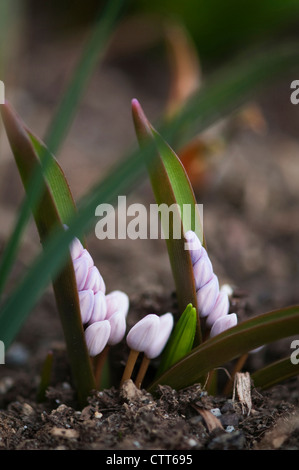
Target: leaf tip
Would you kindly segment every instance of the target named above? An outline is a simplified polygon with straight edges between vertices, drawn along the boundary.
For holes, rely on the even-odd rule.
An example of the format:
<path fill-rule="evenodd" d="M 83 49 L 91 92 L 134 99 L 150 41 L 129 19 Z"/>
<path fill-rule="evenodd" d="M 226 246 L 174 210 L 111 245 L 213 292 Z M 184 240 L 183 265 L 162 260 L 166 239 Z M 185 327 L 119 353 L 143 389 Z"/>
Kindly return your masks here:
<path fill-rule="evenodd" d="M 140 141 L 144 140 L 150 136 L 152 136 L 151 127 L 151 125 L 146 116 L 139 102 L 135 97 L 131 102 L 132 112 L 134 124 L 137 136 Z"/>

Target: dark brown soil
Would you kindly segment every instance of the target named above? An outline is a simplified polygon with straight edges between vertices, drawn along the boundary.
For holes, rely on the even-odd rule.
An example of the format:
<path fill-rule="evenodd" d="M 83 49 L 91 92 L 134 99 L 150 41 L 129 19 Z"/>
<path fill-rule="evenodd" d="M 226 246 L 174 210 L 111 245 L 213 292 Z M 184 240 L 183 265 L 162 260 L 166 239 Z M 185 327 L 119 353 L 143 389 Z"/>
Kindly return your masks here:
<path fill-rule="evenodd" d="M 237 393 L 208 395 L 203 384 L 197 384 L 185 390 L 175 391 L 166 386 L 159 386 L 154 396 L 128 382 L 119 390 L 119 383 L 128 352 L 125 344 L 118 346 L 110 357 L 113 387 L 92 394 L 84 410 L 77 405 L 69 371 L 62 332 L 52 292 L 49 288 L 35 307 L 6 355 L 6 365 L 0 365 L 0 449 L 11 450 L 170 450 L 182 451 L 214 450 L 299 449 L 299 391 L 298 377 L 264 392 L 251 387 L 252 409 L 245 408 Z M 230 307 L 240 319 L 298 302 L 299 269 L 298 224 L 299 194 L 298 183 L 299 171 L 298 160 L 299 110 L 289 101 L 289 86 L 293 76 L 267 89 L 250 108 L 256 118 L 250 119 L 241 113 L 225 121 L 202 137 L 204 142 L 217 144 L 218 152 L 203 156 L 205 169 L 193 184 L 199 202 L 204 202 L 204 228 L 214 269 L 222 283 L 230 283 L 236 292 Z M 138 97 L 151 120 L 160 115 L 168 96 L 169 74 L 167 62 L 162 54 L 148 56 L 142 51 L 124 52 L 120 58 L 116 49 L 95 72 L 59 158 L 76 200 L 107 171 L 136 139 L 131 118 L 130 102 L 133 97 Z M 68 33 L 67 37 L 57 37 L 26 23 L 19 33 L 19 47 L 11 54 L 6 81 L 6 94 L 25 121 L 38 135 L 43 136 L 67 79 L 78 56 L 83 34 Z M 128 327 L 146 313 L 176 312 L 173 282 L 164 240 L 109 240 L 101 242 L 91 233 L 88 240 L 90 251 L 106 282 L 107 290 L 122 289 L 129 294 L 131 306 L 128 318 Z M 23 192 L 10 150 L 1 132 L 0 210 L 1 215 L 0 237 L 1 251 L 9 236 Z M 40 248 L 35 228 L 32 223 L 26 232 L 8 289 L 12 289 Z M 291 353 L 288 338 L 249 357 L 242 371 L 250 373 L 269 362 Z M 42 366 L 49 350 L 54 351 L 54 370 L 45 400 L 37 401 Z M 153 200 L 149 182 L 145 182 L 134 189 L 129 201 L 150 204 Z M 225 385 L 230 366 L 225 364 L 218 377 Z M 157 364 L 153 362 L 145 384 L 146 388 Z"/>

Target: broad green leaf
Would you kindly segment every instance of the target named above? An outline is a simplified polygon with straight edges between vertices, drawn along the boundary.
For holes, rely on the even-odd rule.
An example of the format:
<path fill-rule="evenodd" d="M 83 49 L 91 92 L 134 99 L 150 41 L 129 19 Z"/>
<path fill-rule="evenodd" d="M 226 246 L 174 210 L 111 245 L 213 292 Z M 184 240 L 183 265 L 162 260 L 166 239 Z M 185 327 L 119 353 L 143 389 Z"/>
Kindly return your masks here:
<path fill-rule="evenodd" d="M 292 363 L 290 356 L 282 359 L 268 365 L 258 370 L 251 374 L 252 379 L 255 387 L 259 387 L 262 389 L 267 389 L 271 387 L 295 376 L 299 374 L 299 363 L 295 364 Z"/>
<path fill-rule="evenodd" d="M 79 396 L 79 401 L 84 401 L 94 385 L 94 380 L 83 331 L 77 287 L 73 264 L 69 254 L 62 269 L 52 281 L 57 305 L 60 315 L 73 376 Z M 59 174 L 58 183 L 63 184 L 60 167 L 53 171 L 56 163 L 53 158 L 48 168 L 47 178 L 44 178 L 42 196 L 38 205 L 32 209 L 37 227 L 43 246 L 53 230 L 59 226 L 62 228 L 65 221 L 61 218 L 68 212 L 74 213 L 74 205 L 70 196 L 58 207 L 52 194 L 57 195 L 57 182 L 54 174 Z M 33 175 L 37 167 L 42 171 L 41 163 L 27 132 L 21 122 L 15 115 L 10 106 L 4 105 L 2 111 L 3 119 L 9 141 L 26 191 Z M 67 203 L 70 203 L 70 211 L 67 210 Z M 50 188 L 49 184 L 53 184 L 53 192 Z M 34 283 L 29 289 L 35 289 Z M 18 310 L 13 314 L 18 317 Z M 57 198 L 58 203 L 62 202 Z"/>
<path fill-rule="evenodd" d="M 180 317 L 173 331 L 165 349 L 163 352 L 157 374 L 159 376 L 173 365 L 176 363 L 190 352 L 193 346 L 196 331 L 197 321 L 197 313 L 195 308 L 190 303 Z"/>
<path fill-rule="evenodd" d="M 191 303 L 197 311 L 197 304 L 195 284 L 190 254 L 185 248 L 184 234 L 189 230 L 194 230 L 203 244 L 203 234 L 200 216 L 193 190 L 186 172 L 180 160 L 155 129 L 150 124 L 137 100 L 133 100 L 132 105 L 134 122 L 137 136 L 141 145 L 149 139 L 154 143 L 153 150 L 154 154 L 150 161 L 146 162 L 155 198 L 159 207 L 164 206 L 169 209 L 173 209 L 173 216 L 161 216 L 170 262 L 175 283 L 178 302 L 181 313 L 185 310 L 186 306 Z M 198 316 L 197 327 L 197 343 L 201 340 L 200 322 Z M 165 231 L 165 221 L 169 225 Z M 189 209 L 189 217 L 185 216 Z"/>
<path fill-rule="evenodd" d="M 266 313 L 245 321 L 213 338 L 209 339 L 194 349 L 184 358 L 159 377 L 159 380 L 150 385 L 149 389 L 152 393 L 158 384 L 166 384 L 176 389 L 180 389 L 198 382 L 204 376 L 212 370 L 252 350 L 282 338 L 291 336 L 299 332 L 299 306 L 293 306 Z"/>

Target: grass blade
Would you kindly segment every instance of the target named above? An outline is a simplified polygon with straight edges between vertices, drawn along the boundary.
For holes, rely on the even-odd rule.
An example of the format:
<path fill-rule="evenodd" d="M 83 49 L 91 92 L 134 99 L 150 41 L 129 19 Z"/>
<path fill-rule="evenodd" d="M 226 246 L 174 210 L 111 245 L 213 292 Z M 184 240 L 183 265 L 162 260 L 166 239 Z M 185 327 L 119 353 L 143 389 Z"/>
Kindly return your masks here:
<path fill-rule="evenodd" d="M 53 154 L 57 154 L 60 145 L 64 139 L 81 98 L 92 73 L 105 51 L 113 32 L 116 23 L 125 4 L 125 0 L 118 0 L 117 2 L 107 1 L 104 11 L 101 5 L 96 21 L 89 39 L 83 51 L 82 56 L 74 73 L 71 82 L 68 86 L 59 105 L 51 125 L 48 130 L 45 140 L 47 146 Z"/>
<path fill-rule="evenodd" d="M 100 11 L 91 36 L 84 50 L 80 61 L 61 103 L 47 133 L 47 143 L 52 152 L 56 153 L 65 136 L 87 83 L 90 76 L 94 68 L 103 54 L 116 21 L 124 4 L 123 0 L 117 2 L 107 2 L 107 7 L 104 11 Z M 22 236 L 30 218 L 31 214 L 31 209 L 38 204 L 39 197 L 41 196 L 42 181 L 42 177 L 38 169 L 32 178 L 31 186 L 24 201 L 21 206 L 16 221 L 15 226 L 3 253 L 0 268 L 0 297 L 15 260 Z M 49 159 L 45 158 L 43 162 L 45 170 Z"/>

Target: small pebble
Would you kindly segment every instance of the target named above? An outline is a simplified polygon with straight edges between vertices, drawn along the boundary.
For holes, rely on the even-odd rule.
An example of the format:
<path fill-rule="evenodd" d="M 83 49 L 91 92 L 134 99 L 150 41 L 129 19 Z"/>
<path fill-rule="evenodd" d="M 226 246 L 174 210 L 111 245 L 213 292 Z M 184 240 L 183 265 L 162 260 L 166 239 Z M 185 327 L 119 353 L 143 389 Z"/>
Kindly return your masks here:
<path fill-rule="evenodd" d="M 226 432 L 230 433 L 234 431 L 235 430 L 234 426 L 227 426 L 225 430 Z"/>
<path fill-rule="evenodd" d="M 214 408 L 209 411 L 213 414 L 213 415 L 217 417 L 221 416 L 221 412 L 219 408 Z"/>

